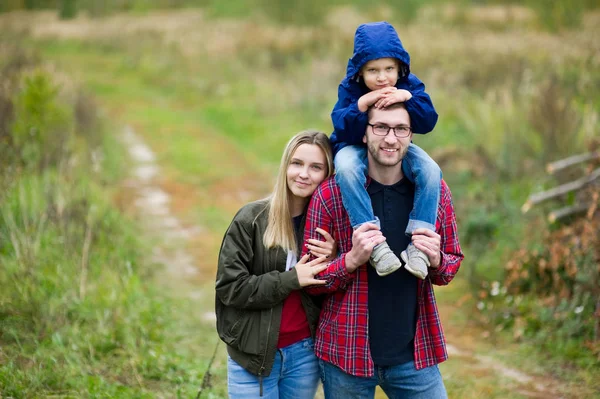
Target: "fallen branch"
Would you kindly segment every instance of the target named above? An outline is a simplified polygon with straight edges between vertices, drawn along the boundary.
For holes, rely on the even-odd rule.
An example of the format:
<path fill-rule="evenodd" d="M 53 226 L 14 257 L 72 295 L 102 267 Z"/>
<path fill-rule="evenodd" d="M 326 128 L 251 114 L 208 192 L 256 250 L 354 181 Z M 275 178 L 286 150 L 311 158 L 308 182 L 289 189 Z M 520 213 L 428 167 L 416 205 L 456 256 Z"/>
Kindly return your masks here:
<path fill-rule="evenodd" d="M 561 185 L 549 190 L 531 195 L 522 207 L 521 209 L 523 213 L 528 212 L 533 206 L 550 199 L 555 198 L 570 192 L 578 190 L 597 179 L 600 178 L 600 168 L 597 168 L 587 176 L 585 176 L 572 182 Z"/>
<path fill-rule="evenodd" d="M 548 218 L 549 222 L 553 223 L 557 221 L 572 215 L 583 213 L 587 212 L 590 207 L 590 204 L 577 204 L 570 206 L 564 207 L 553 211 L 549 213 Z"/>
<path fill-rule="evenodd" d="M 571 166 L 592 160 L 600 159 L 600 152 L 591 152 L 573 156 L 560 160 L 547 164 L 546 170 L 549 174 L 553 174 L 557 171 L 567 168 Z"/>
<path fill-rule="evenodd" d="M 217 351 L 218 346 L 219 348 L 220 339 L 217 339 L 217 343 L 216 343 L 213 355 L 208 364 L 207 369 L 204 375 L 203 379 L 202 384 L 197 394 L 196 399 L 200 399 L 202 394 L 205 390 L 205 389 L 210 388 L 212 387 L 211 383 L 211 379 L 212 375 L 210 371 L 213 363 L 216 357 Z M 262 386 L 261 389 L 262 391 Z"/>

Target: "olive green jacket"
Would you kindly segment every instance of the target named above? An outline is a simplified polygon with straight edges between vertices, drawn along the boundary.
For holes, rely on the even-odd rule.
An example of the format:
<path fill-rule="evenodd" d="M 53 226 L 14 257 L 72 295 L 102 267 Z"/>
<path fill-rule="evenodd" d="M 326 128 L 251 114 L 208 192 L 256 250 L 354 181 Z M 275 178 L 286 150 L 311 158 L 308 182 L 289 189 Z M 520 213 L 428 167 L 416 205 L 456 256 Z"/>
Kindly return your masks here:
<path fill-rule="evenodd" d="M 238 211 L 225 234 L 219 254 L 216 282 L 216 298 L 215 302 L 218 334 L 227 345 L 229 356 L 249 372 L 260 377 L 270 375 L 276 352 L 281 320 L 283 302 L 293 290 L 301 289 L 295 268 L 286 271 L 287 252 L 280 247 L 267 250 L 263 244 L 263 237 L 268 221 L 268 200 L 261 200 L 247 204 Z M 302 291 L 302 301 L 313 337 L 314 337 L 320 309 L 314 298 Z"/>

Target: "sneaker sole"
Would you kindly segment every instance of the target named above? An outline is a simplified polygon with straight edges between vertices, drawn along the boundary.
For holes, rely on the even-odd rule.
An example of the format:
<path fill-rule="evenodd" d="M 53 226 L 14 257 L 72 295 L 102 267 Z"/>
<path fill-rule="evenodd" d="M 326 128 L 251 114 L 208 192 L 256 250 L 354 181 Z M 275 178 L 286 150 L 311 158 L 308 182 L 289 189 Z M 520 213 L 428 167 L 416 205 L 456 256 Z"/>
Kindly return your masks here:
<path fill-rule="evenodd" d="M 427 274 L 425 274 L 419 270 L 415 270 L 411 268 L 406 264 L 404 267 L 405 267 L 405 269 L 418 278 L 424 280 L 427 276 Z"/>
<path fill-rule="evenodd" d="M 405 265 L 404 264 L 405 269 L 418 278 L 423 280 L 427 277 L 427 273 L 423 273 L 423 272 L 419 270 L 415 270 L 408 266 L 408 256 L 405 250 L 401 254 L 401 258 Z"/>
<path fill-rule="evenodd" d="M 403 266 L 401 265 L 396 268 L 391 269 L 390 271 L 384 272 L 380 272 L 380 271 L 376 269 L 377 274 L 382 277 L 386 276 L 398 270 Z"/>

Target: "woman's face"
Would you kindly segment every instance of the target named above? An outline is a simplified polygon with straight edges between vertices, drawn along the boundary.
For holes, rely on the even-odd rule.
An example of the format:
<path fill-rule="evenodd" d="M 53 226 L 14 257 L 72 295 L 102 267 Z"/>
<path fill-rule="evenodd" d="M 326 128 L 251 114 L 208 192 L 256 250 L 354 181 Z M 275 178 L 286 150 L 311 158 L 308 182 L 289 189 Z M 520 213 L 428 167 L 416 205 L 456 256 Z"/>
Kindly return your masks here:
<path fill-rule="evenodd" d="M 325 178 L 327 174 L 327 164 L 326 157 L 321 148 L 313 144 L 301 144 L 295 151 L 291 158 L 290 162 L 287 169 L 287 185 L 293 196 L 300 198 L 309 198 L 313 193 L 317 187 Z"/>

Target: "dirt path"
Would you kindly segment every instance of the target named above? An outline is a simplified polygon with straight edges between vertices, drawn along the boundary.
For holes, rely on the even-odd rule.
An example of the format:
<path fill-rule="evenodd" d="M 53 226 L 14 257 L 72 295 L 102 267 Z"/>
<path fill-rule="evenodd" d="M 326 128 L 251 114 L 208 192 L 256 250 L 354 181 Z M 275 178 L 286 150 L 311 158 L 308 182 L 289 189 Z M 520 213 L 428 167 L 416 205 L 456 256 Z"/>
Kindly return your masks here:
<path fill-rule="evenodd" d="M 141 220 L 145 235 L 155 244 L 150 258 L 152 262 L 164 266 L 157 274 L 157 279 L 169 289 L 178 291 L 178 295 L 182 295 L 191 300 L 199 300 L 203 296 L 199 289 L 197 284 L 200 273 L 196 259 L 187 249 L 193 238 L 205 232 L 201 226 L 185 224 L 175 215 L 172 209 L 173 197 L 158 184 L 157 179 L 160 173 L 160 168 L 157 163 L 155 154 L 131 126 L 126 126 L 121 137 L 127 149 L 132 162 L 132 167 L 130 177 L 126 182 L 126 186 L 133 193 L 132 198 L 136 213 Z M 214 312 L 207 312 L 201 315 L 201 319 L 207 322 L 213 322 L 215 318 Z"/>
<path fill-rule="evenodd" d="M 510 365 L 512 351 L 516 350 L 515 346 L 511 347 L 497 348 L 482 337 L 487 333 L 476 326 L 463 325 L 459 327 L 450 322 L 453 313 L 465 311 L 458 307 L 442 303 L 440 310 L 446 335 L 449 364 L 447 368 L 451 372 L 445 373 L 444 378 L 462 378 L 466 375 L 475 376 L 479 379 L 489 379 L 496 380 L 505 390 L 525 398 L 547 398 L 560 399 L 582 397 L 575 393 L 565 396 L 562 392 L 563 388 L 558 381 L 548 376 L 529 373 Z M 457 365 L 460 369 L 454 370 Z"/>

